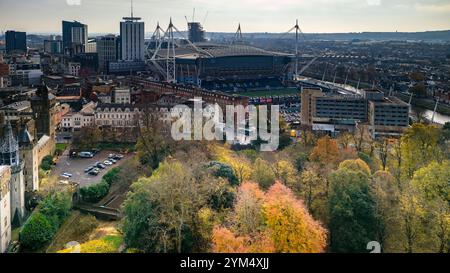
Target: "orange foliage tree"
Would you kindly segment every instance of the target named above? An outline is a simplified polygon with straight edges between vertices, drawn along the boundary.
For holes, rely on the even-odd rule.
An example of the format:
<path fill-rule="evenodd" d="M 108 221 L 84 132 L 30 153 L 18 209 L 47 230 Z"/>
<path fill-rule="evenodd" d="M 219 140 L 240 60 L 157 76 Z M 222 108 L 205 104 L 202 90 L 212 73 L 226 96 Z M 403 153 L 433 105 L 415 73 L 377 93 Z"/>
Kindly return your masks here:
<path fill-rule="evenodd" d="M 278 181 L 265 193 L 261 191 L 256 183 L 245 182 L 239 187 L 237 199 L 229 228 L 219 227 L 216 226 L 213 231 L 213 252 L 224 253 L 261 253 L 265 252 L 302 253 L 312 253 L 323 252 L 326 247 L 326 243 L 327 231 L 322 227 L 320 223 L 314 220 L 300 200 L 296 199 L 292 191 Z"/>
<path fill-rule="evenodd" d="M 317 144 L 314 148 L 311 154 L 310 159 L 313 161 L 317 161 L 321 163 L 326 164 L 334 163 L 338 162 L 340 157 L 338 145 L 336 140 L 332 139 L 328 136 L 324 136 L 318 140 Z"/>
<path fill-rule="evenodd" d="M 267 227 L 274 242 L 275 252 L 288 253 L 315 253 L 324 252 L 326 245 L 326 231 L 309 213 L 302 201 L 295 198 L 291 190 L 279 182 L 276 182 L 269 190 L 266 194 L 266 199 L 263 208 Z"/>

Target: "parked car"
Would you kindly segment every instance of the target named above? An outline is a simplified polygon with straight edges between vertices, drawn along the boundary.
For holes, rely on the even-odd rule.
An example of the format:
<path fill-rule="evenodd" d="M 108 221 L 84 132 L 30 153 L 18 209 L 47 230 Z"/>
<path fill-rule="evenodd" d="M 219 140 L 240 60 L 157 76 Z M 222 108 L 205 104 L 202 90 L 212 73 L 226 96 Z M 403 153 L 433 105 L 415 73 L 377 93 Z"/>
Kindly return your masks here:
<path fill-rule="evenodd" d="M 88 174 L 90 175 L 97 176 L 99 173 L 99 171 L 95 170 L 91 170 Z"/>
<path fill-rule="evenodd" d="M 112 165 L 113 163 L 110 161 L 108 160 L 106 160 L 102 163 L 108 166 Z"/>
<path fill-rule="evenodd" d="M 94 168 L 95 167 L 91 166 L 87 168 L 83 171 L 86 173 L 87 173 L 94 169 Z"/>
<path fill-rule="evenodd" d="M 107 161 L 109 161 L 114 164 L 118 162 L 114 159 L 110 159 Z"/>
<path fill-rule="evenodd" d="M 122 159 L 124 156 L 120 154 L 116 154 L 113 158 L 113 159 L 118 160 Z"/>
<path fill-rule="evenodd" d="M 90 158 L 94 157 L 94 154 L 91 152 L 80 152 L 79 155 L 81 158 Z"/>
<path fill-rule="evenodd" d="M 59 175 L 64 178 L 69 179 L 70 177 L 64 174 Z"/>
<path fill-rule="evenodd" d="M 97 168 L 104 169 L 106 168 L 105 164 L 99 163 L 96 165 Z"/>
<path fill-rule="evenodd" d="M 69 177 L 69 178 L 73 176 L 72 174 L 65 172 L 62 174 Z"/>

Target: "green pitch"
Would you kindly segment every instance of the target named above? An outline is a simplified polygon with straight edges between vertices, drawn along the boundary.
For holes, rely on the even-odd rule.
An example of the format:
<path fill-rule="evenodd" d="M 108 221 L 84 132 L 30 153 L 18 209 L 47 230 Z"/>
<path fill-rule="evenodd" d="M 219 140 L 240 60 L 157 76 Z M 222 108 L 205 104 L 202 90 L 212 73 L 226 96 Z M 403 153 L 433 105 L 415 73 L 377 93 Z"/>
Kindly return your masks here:
<path fill-rule="evenodd" d="M 254 90 L 243 92 L 237 92 L 236 94 L 243 96 L 252 97 L 262 97 L 273 96 L 294 95 L 298 94 L 301 92 L 296 88 L 285 88 L 283 89 L 272 89 L 268 90 L 266 89 L 258 90 Z"/>

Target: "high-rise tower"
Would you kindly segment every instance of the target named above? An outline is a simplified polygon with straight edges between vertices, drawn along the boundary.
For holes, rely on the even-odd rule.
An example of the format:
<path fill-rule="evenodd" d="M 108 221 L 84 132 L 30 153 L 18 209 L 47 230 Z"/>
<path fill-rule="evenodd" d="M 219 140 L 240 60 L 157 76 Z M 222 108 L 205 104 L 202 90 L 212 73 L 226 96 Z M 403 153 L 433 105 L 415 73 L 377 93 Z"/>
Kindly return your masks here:
<path fill-rule="evenodd" d="M 124 21 L 120 23 L 121 54 L 122 60 L 127 61 L 144 61 L 144 34 L 145 36 L 144 22 L 138 22 L 142 19 L 138 17 L 134 17 L 133 12 L 133 6 L 131 3 L 131 16 L 122 18 Z"/>

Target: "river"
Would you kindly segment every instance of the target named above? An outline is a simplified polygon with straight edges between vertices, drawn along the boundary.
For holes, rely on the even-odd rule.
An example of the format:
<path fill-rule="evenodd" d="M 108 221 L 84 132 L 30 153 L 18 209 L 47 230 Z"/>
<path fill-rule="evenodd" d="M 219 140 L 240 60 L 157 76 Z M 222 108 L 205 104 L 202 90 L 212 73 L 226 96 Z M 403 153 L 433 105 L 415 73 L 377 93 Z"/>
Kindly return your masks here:
<path fill-rule="evenodd" d="M 434 118 L 434 122 L 442 125 L 446 123 L 446 122 L 450 122 L 450 116 L 439 113 L 436 113 Z M 422 108 L 417 107 L 413 107 L 412 111 L 415 113 L 416 109 L 420 109 L 420 111 L 424 111 L 423 114 L 426 119 L 430 121 L 431 121 L 433 113 L 433 111 Z"/>

